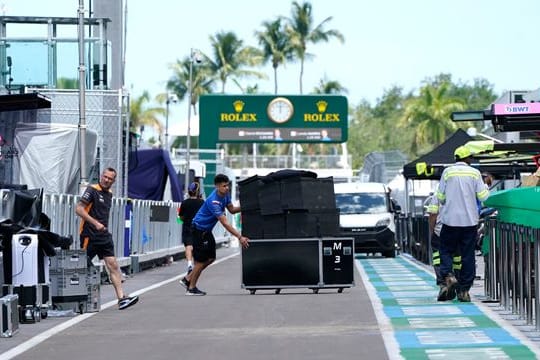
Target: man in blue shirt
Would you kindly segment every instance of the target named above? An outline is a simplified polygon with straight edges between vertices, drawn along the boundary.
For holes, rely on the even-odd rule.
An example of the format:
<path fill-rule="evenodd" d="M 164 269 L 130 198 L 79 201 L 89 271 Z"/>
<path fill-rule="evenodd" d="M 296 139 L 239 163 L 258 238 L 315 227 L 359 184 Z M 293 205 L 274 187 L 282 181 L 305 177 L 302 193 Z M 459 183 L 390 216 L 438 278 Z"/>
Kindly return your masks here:
<path fill-rule="evenodd" d="M 202 271 L 212 263 L 213 263 L 216 257 L 216 243 L 212 231 L 218 220 L 227 231 L 239 239 L 240 244 L 244 248 L 249 247 L 249 239 L 236 230 L 228 221 L 225 212 L 226 208 L 232 215 L 241 211 L 240 207 L 232 205 L 230 194 L 230 182 L 228 177 L 223 174 L 217 174 L 214 179 L 215 188 L 205 201 L 195 216 L 192 221 L 193 247 L 194 266 L 192 272 L 187 275 L 181 280 L 181 284 L 187 289 L 186 295 L 206 295 L 206 292 L 199 290 L 196 285 Z"/>

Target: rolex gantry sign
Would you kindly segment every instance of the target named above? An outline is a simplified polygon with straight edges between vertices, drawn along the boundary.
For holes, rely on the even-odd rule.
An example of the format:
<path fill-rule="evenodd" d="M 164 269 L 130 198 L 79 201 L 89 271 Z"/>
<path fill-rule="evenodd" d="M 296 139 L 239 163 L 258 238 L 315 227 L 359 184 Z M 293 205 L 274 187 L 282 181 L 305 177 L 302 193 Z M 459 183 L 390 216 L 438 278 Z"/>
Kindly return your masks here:
<path fill-rule="evenodd" d="M 348 105 L 346 97 L 335 95 L 205 95 L 200 98 L 199 108 L 201 136 L 200 143 L 208 142 L 293 142 L 298 143 L 305 142 L 311 143 L 328 142 L 339 143 L 347 141 L 348 131 Z"/>

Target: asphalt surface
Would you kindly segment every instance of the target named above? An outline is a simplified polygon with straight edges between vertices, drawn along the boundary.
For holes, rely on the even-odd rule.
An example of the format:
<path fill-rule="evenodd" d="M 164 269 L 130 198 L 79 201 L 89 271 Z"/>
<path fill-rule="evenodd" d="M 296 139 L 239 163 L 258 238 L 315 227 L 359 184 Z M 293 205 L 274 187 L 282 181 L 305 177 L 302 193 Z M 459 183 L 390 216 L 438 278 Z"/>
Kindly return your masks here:
<path fill-rule="evenodd" d="M 252 359 L 388 359 L 380 328 L 369 298 L 359 274 L 355 268 L 355 286 L 339 293 L 334 289 L 322 289 L 316 294 L 310 289 L 283 289 L 278 295 L 272 290 L 258 290 L 254 295 L 241 288 L 241 258 L 237 249 L 223 248 L 218 250 L 218 261 L 203 273 L 198 286 L 209 293 L 205 296 L 187 296 L 178 281 L 186 266 L 184 260 L 138 273 L 126 280 L 123 285 L 127 292 L 140 295 L 139 303 L 123 311 L 117 310 L 111 285 L 101 285 L 102 308 L 100 312 L 60 318 L 50 317 L 34 324 L 20 324 L 20 331 L 12 337 L 0 339 L 0 359 L 53 359 L 57 360 L 114 359 L 189 359 L 193 358 Z"/>

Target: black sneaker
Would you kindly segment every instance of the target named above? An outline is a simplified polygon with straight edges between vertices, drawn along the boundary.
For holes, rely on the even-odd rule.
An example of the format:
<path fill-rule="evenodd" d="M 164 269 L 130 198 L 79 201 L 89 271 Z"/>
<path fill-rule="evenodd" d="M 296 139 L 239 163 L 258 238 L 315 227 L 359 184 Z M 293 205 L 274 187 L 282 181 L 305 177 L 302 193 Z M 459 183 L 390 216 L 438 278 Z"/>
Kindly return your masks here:
<path fill-rule="evenodd" d="M 124 296 L 123 298 L 118 300 L 118 308 L 119 310 L 123 310 L 137 303 L 139 299 L 139 297 L 137 296 Z"/>
<path fill-rule="evenodd" d="M 206 292 L 200 290 L 196 287 L 187 290 L 186 295 L 191 296 L 202 296 L 206 295 Z"/>
<path fill-rule="evenodd" d="M 181 286 L 183 286 L 187 291 L 189 288 L 190 282 L 184 277 L 179 281 L 179 282 Z"/>

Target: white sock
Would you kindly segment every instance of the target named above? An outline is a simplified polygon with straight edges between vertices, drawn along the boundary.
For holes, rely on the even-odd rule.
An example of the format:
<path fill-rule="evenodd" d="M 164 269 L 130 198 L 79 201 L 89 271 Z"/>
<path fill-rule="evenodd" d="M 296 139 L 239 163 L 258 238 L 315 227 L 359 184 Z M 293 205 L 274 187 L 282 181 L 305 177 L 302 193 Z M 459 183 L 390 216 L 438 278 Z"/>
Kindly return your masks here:
<path fill-rule="evenodd" d="M 193 262 L 192 261 L 188 261 L 188 268 L 193 267 Z"/>

